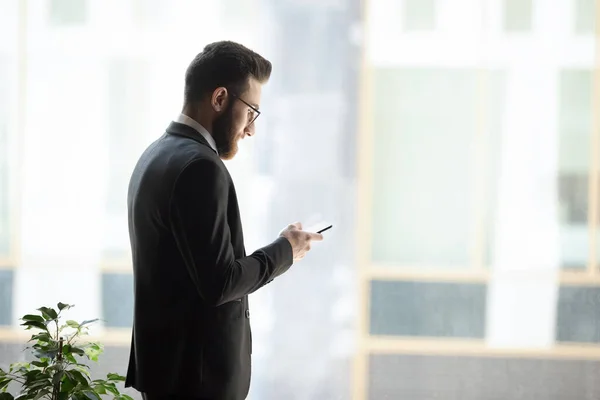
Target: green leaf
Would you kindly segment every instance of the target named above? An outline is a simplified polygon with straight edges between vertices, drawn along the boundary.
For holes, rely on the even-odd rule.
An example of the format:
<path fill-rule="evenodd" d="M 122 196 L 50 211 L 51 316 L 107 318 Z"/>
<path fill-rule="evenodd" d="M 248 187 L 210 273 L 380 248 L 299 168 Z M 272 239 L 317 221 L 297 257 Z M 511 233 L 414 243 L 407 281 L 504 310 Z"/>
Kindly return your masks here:
<path fill-rule="evenodd" d="M 0 393 L 0 400 L 14 400 L 14 397 L 9 393 Z"/>
<path fill-rule="evenodd" d="M 30 340 L 29 339 L 30 342 L 35 340 L 40 341 L 45 343 L 49 343 L 53 341 L 52 337 L 50 336 L 49 332 L 45 331 L 32 336 Z"/>
<path fill-rule="evenodd" d="M 52 383 L 49 381 L 51 380 L 44 379 L 46 380 L 37 381 L 27 387 L 29 391 L 38 390 L 44 388 L 52 388 Z"/>
<path fill-rule="evenodd" d="M 115 373 L 111 373 L 107 374 L 107 380 L 112 381 L 123 382 L 127 379 L 125 377 Z"/>
<path fill-rule="evenodd" d="M 37 310 L 41 312 L 43 317 L 48 321 L 57 319 L 58 315 L 56 311 L 52 308 L 46 307 L 42 307 Z"/>
<path fill-rule="evenodd" d="M 71 370 L 70 373 L 75 379 L 77 382 L 83 385 L 87 386 L 89 383 L 88 379 L 79 371 L 77 370 Z"/>
<path fill-rule="evenodd" d="M 36 328 L 41 329 L 47 331 L 47 327 L 45 323 L 37 321 L 25 321 L 25 322 L 20 325 L 26 327 L 26 329 Z"/>
<path fill-rule="evenodd" d="M 45 389 L 43 390 L 42 390 L 35 396 L 33 400 L 38 400 L 42 398 L 43 396 L 50 395 L 52 391 Z"/>
<path fill-rule="evenodd" d="M 89 324 L 99 321 L 99 320 L 97 317 L 96 319 L 88 320 L 83 321 L 81 324 L 82 327 Z"/>
<path fill-rule="evenodd" d="M 12 364 L 11 364 L 9 368 L 9 373 L 15 372 L 16 371 L 27 372 L 27 371 L 30 367 L 29 363 L 25 362 L 17 362 Z"/>
<path fill-rule="evenodd" d="M 27 314 L 21 318 L 21 320 L 26 321 L 35 321 L 44 323 L 45 321 L 43 317 L 38 315 Z"/>
<path fill-rule="evenodd" d="M 89 371 L 87 370 L 87 366 L 86 366 L 82 364 L 76 364 L 78 365 L 74 366 L 74 369 L 80 372 L 90 380 L 91 380 L 91 375 Z"/>
<path fill-rule="evenodd" d="M 26 378 L 26 385 L 27 385 L 40 380 L 47 380 L 49 379 L 49 375 L 44 373 L 40 370 L 36 369 L 34 369 L 25 373 L 24 375 Z"/>
<path fill-rule="evenodd" d="M 4 379 L 0 379 L 0 390 L 3 390 L 6 386 L 7 388 L 8 384 L 13 380 L 10 378 L 2 378 Z"/>
<path fill-rule="evenodd" d="M 63 377 L 65 373 L 65 371 L 60 370 L 62 371 L 59 371 L 55 374 L 54 375 L 52 379 L 52 384 L 55 386 L 59 385 L 62 380 Z"/>
<path fill-rule="evenodd" d="M 44 368 L 48 367 L 48 362 L 46 361 L 47 362 L 36 361 L 32 361 L 31 364 L 35 366 L 40 368 Z"/>
<path fill-rule="evenodd" d="M 57 306 L 60 312 L 61 311 L 65 309 L 69 309 L 73 307 L 74 307 L 74 305 L 64 304 L 66 303 L 59 302 L 57 305 Z"/>
<path fill-rule="evenodd" d="M 65 354 L 73 353 L 78 355 L 81 356 L 85 355 L 85 351 L 82 349 L 81 348 L 72 346 L 67 344 L 63 346 L 63 354 L 67 355 Z"/>
<path fill-rule="evenodd" d="M 55 359 L 58 352 L 58 350 L 54 349 L 46 351 L 42 349 L 41 349 L 34 351 L 34 356 L 39 359 L 43 359 L 48 358 L 52 360 L 54 360 Z"/>
<path fill-rule="evenodd" d="M 84 393 L 87 398 L 91 400 L 101 400 L 101 398 L 98 394 L 93 391 L 89 390 L 88 390 L 84 392 Z"/>
<path fill-rule="evenodd" d="M 103 385 L 99 384 L 94 387 L 94 390 L 99 394 L 106 395 L 107 393 L 106 389 Z"/>
<path fill-rule="evenodd" d="M 120 400 L 134 400 L 133 398 L 125 394 L 121 394 L 119 397 Z"/>
<path fill-rule="evenodd" d="M 119 391 L 116 387 L 114 383 L 106 383 L 105 386 L 108 391 L 114 395 L 117 396 L 121 393 Z"/>
<path fill-rule="evenodd" d="M 76 379 L 75 378 L 69 371 L 65 371 L 65 375 L 63 379 L 60 391 L 63 392 L 71 393 L 74 388 L 76 387 L 77 383 Z"/>
<path fill-rule="evenodd" d="M 98 357 L 103 353 L 103 347 L 101 344 L 95 343 L 91 343 L 86 346 L 84 350 L 87 357 L 91 360 L 96 362 L 98 361 Z"/>
<path fill-rule="evenodd" d="M 67 320 L 66 322 L 67 326 L 71 327 L 72 328 L 78 329 L 80 328 L 80 324 L 77 322 L 73 320 Z"/>
<path fill-rule="evenodd" d="M 65 359 L 71 363 L 76 364 L 77 364 L 77 360 L 75 358 L 73 354 L 69 353 L 68 354 L 64 354 Z"/>

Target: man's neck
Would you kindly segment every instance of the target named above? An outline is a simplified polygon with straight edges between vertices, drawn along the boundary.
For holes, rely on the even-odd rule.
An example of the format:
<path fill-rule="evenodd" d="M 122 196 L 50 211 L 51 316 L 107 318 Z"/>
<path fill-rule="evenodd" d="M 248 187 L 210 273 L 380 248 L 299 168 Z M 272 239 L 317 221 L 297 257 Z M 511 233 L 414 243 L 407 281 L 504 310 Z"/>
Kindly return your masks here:
<path fill-rule="evenodd" d="M 211 118 L 208 117 L 207 113 L 201 113 L 198 109 L 199 107 L 184 106 L 182 112 L 185 115 L 197 122 L 205 128 L 208 132 L 212 134 L 212 123 Z"/>

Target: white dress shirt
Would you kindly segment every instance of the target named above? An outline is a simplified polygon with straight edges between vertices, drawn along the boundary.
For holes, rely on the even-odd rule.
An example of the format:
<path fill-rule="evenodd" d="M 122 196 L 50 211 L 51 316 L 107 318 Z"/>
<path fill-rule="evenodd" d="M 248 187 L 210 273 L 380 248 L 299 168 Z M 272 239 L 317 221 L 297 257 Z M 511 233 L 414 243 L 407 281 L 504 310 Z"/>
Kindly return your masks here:
<path fill-rule="evenodd" d="M 216 144 L 213 138 L 209 132 L 199 123 L 193 119 L 182 113 L 173 121 L 189 126 L 194 129 L 205 138 L 213 150 L 218 154 Z"/>

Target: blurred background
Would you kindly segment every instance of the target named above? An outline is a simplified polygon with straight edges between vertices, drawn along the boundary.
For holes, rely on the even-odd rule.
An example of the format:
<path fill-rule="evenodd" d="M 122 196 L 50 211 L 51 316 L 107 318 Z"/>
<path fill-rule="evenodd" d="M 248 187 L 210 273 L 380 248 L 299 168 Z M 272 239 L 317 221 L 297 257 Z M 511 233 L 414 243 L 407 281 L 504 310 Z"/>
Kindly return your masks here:
<path fill-rule="evenodd" d="M 248 252 L 272 241 L 287 223 L 318 218 L 334 221 L 334 227 L 304 261 L 250 298 L 254 343 L 251 400 L 406 399 L 479 400 L 498 399 L 596 400 L 600 398 L 600 45 L 599 5 L 593 0 L 51 0 L 0 0 L 0 368 L 26 357 L 22 350 L 29 335 L 19 327 L 19 316 L 59 301 L 77 305 L 68 315 L 73 319 L 103 318 L 91 333 L 106 346 L 95 372 L 126 372 L 132 320 L 133 292 L 126 214 L 126 190 L 132 168 L 144 148 L 160 135 L 181 110 L 185 68 L 208 42 L 225 39 L 240 41 L 274 63 L 272 79 L 264 89 L 257 136 L 241 143 L 240 155 L 227 164 L 237 186 Z"/>

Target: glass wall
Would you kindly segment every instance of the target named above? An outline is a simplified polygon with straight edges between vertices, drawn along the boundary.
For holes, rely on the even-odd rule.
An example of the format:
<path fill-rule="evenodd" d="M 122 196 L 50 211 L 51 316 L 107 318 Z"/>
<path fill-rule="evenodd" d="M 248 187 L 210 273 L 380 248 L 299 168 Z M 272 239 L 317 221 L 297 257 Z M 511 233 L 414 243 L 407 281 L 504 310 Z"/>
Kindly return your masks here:
<path fill-rule="evenodd" d="M 594 26 L 598 15 L 593 1 L 536 2 L 507 0 L 415 1 L 369 0 L 365 9 L 366 42 L 361 97 L 364 110 L 359 138 L 359 237 L 369 245 L 359 248 L 358 263 L 360 282 L 359 340 L 353 385 L 357 399 L 408 398 L 514 399 L 519 398 L 593 398 L 599 395 L 598 387 L 585 378 L 600 372 L 600 284 L 598 242 L 600 144 L 597 36 Z"/>
<path fill-rule="evenodd" d="M 73 319 L 102 318 L 91 334 L 107 347 L 93 373 L 126 372 L 132 323 L 133 287 L 126 213 L 126 190 L 132 168 L 144 148 L 161 134 L 182 107 L 184 71 L 191 60 L 208 42 L 229 38 L 249 46 L 274 62 L 273 76 L 264 89 L 256 137 L 243 142 L 237 158 L 226 163 L 238 191 L 248 253 L 274 239 L 282 227 L 293 221 L 333 220 L 334 227 L 301 264 L 250 297 L 254 345 L 251 399 L 330 400 L 396 399 L 600 399 L 600 387 L 593 378 L 600 373 L 600 67 L 598 60 L 598 8 L 596 0 L 533 1 L 517 0 L 351 0 L 325 1 L 277 0 L 0 0 L 0 366 L 23 359 L 27 337 L 17 318 L 41 306 L 61 301 L 77 305 L 68 316 Z"/>

